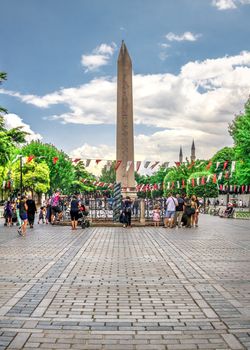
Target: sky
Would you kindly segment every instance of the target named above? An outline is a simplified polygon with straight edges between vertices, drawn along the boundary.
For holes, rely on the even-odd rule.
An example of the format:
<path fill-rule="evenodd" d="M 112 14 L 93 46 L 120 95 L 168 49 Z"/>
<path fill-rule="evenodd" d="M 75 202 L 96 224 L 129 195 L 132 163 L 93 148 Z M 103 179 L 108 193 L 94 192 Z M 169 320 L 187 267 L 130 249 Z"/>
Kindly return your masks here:
<path fill-rule="evenodd" d="M 5 119 L 7 128 L 23 125 L 30 134 L 27 141 L 36 139 L 53 144 L 74 158 L 115 159 L 116 149 L 116 86 L 117 60 L 122 39 L 124 40 L 133 63 L 134 138 L 136 160 L 167 161 L 178 161 L 179 150 L 182 145 L 184 158 L 190 157 L 192 140 L 194 139 L 197 159 L 209 159 L 218 149 L 234 144 L 228 132 L 228 125 L 236 115 L 242 112 L 250 92 L 250 0 L 50 0 L 0 0 L 1 15 L 0 28 L 0 71 L 7 72 L 8 78 L 0 87 L 0 105 L 8 109 Z"/>

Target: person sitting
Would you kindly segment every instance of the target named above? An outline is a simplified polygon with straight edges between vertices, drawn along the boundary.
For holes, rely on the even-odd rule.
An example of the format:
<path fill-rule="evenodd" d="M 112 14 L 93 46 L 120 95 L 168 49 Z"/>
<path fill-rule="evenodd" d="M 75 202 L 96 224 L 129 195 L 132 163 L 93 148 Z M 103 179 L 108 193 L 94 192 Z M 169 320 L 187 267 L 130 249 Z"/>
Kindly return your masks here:
<path fill-rule="evenodd" d="M 225 210 L 220 217 L 224 217 L 227 218 L 232 216 L 234 210 L 233 205 L 233 204 L 229 202 L 226 209 Z"/>

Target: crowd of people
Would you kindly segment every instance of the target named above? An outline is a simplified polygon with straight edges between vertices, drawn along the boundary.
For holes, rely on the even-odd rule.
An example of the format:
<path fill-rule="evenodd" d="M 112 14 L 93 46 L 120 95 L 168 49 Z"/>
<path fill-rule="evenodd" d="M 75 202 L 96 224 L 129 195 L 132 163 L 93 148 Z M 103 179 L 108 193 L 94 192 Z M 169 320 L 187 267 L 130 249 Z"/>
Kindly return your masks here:
<path fill-rule="evenodd" d="M 42 203 L 38 210 L 35 202 L 31 195 L 18 195 L 14 201 L 8 200 L 5 204 L 4 210 L 5 224 L 8 227 L 16 223 L 20 235 L 25 236 L 28 225 L 32 230 L 35 220 L 35 214 L 37 214 L 37 224 L 54 224 L 61 220 L 66 211 L 68 212 L 68 217 L 71 221 L 71 226 L 72 230 L 76 230 L 79 222 L 79 218 L 87 215 L 88 211 L 92 211 L 99 208 L 103 208 L 108 210 L 112 209 L 113 203 L 113 199 L 92 198 L 88 196 L 84 197 L 80 195 L 63 196 L 58 189 L 53 195 Z M 167 198 L 160 198 L 148 203 L 147 211 L 150 211 L 150 215 L 152 219 L 154 226 L 158 227 L 162 225 L 166 228 L 183 227 L 189 228 L 194 227 L 198 227 L 200 209 L 203 203 L 194 195 L 189 197 L 177 194 L 175 197 L 171 192 Z M 120 221 L 124 227 L 131 228 L 131 217 L 138 218 L 140 214 L 140 199 L 127 196 L 121 199 L 121 204 Z M 229 215 L 232 208 L 229 204 L 224 213 Z M 95 201 L 93 208 L 93 200 Z"/>

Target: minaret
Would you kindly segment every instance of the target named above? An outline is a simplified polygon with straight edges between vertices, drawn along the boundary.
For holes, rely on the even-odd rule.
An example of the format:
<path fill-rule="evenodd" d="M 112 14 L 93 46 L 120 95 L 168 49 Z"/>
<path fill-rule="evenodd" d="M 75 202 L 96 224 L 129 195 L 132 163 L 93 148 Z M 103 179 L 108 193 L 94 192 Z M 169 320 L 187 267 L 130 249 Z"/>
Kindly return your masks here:
<path fill-rule="evenodd" d="M 135 187 L 134 168 L 134 143 L 133 120 L 133 108 L 132 85 L 132 63 L 125 43 L 122 41 L 117 64 L 117 126 L 116 149 L 116 158 L 117 162 L 122 161 L 116 172 L 116 182 L 120 182 L 123 192 L 128 192 L 129 187 L 132 191 Z"/>
<path fill-rule="evenodd" d="M 191 150 L 191 162 L 195 162 L 196 157 L 195 152 L 195 146 L 194 141 L 193 139 Z"/>
<path fill-rule="evenodd" d="M 179 158 L 179 162 L 182 164 L 183 163 L 183 159 L 182 146 L 180 146 Z"/>

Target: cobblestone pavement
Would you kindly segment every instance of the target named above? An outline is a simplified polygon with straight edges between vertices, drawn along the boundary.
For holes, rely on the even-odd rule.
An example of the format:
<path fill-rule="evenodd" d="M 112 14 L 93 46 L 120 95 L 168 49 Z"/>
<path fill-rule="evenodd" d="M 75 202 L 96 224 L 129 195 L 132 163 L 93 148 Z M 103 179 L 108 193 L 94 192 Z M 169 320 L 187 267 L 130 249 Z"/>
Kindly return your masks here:
<path fill-rule="evenodd" d="M 103 349 L 107 350 L 220 349 L 250 349 L 250 241 L 249 222 L 226 219 L 208 216 L 201 216 L 201 226 L 193 229 L 170 229 L 147 227 L 130 229 L 102 227 L 71 231 L 69 227 L 54 227 L 38 224 L 33 230 L 28 230 L 27 238 L 17 237 L 16 227 L 8 228 L 0 227 L 0 349 Z"/>

